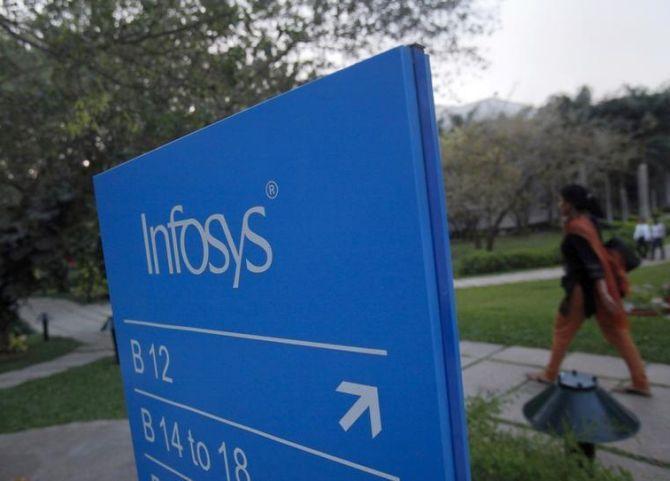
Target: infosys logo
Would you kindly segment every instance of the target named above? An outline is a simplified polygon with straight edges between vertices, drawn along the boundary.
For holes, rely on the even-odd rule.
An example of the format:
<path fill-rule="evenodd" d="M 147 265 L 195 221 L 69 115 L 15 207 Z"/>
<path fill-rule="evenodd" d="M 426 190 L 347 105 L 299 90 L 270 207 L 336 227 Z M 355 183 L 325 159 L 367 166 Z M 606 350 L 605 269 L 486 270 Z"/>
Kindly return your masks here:
<path fill-rule="evenodd" d="M 254 274 L 263 273 L 271 267 L 273 259 L 272 247 L 266 239 L 252 230 L 249 223 L 253 216 L 266 217 L 265 208 L 261 206 L 250 207 L 243 215 L 240 236 L 234 236 L 224 215 L 220 213 L 214 213 L 201 222 L 194 218 L 185 218 L 183 205 L 174 205 L 170 211 L 168 223 L 149 226 L 145 212 L 140 215 L 146 258 L 148 275 L 159 275 L 167 269 L 167 274 L 172 275 L 187 273 L 198 275 L 208 272 L 221 275 L 234 268 L 233 288 L 239 288 L 242 269 Z M 245 253 L 248 248 L 260 249 L 264 256 L 264 262 L 258 266 L 245 257 Z M 195 236 L 196 241 L 187 243 L 189 236 Z M 213 252 L 220 253 L 215 262 Z"/>

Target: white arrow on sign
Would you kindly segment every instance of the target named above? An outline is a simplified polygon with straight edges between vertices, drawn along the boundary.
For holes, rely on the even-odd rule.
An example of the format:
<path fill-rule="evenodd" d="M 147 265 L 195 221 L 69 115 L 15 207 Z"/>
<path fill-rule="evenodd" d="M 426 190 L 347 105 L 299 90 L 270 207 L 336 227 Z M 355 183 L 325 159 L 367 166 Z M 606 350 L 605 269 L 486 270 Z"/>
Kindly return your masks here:
<path fill-rule="evenodd" d="M 359 398 L 339 421 L 339 423 L 344 431 L 348 431 L 353 424 L 359 419 L 366 410 L 369 410 L 370 416 L 372 438 L 375 438 L 382 430 L 378 391 L 377 387 L 343 381 L 336 390 L 338 392 L 359 396 Z"/>

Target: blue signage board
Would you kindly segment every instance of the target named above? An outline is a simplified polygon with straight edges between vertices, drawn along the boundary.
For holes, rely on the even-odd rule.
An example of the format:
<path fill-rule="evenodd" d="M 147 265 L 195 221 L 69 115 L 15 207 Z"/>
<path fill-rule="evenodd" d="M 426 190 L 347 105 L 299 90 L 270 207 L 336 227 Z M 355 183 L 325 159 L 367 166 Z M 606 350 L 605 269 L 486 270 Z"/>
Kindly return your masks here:
<path fill-rule="evenodd" d="M 469 480 L 469 469 L 444 196 L 428 58 L 419 46 L 399 47 L 260 104 L 96 176 L 95 188 L 127 406 L 140 481 L 192 481 Z"/>

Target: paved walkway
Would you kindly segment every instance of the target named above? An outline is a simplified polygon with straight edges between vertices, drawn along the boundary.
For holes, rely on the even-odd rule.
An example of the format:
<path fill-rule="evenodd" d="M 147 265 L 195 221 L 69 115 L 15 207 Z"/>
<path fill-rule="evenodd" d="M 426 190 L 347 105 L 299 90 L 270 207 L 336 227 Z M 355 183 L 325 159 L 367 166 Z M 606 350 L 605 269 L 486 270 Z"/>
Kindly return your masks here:
<path fill-rule="evenodd" d="M 546 386 L 526 380 L 525 373 L 541 369 L 549 358 L 549 351 L 541 349 L 462 341 L 461 346 L 465 396 L 480 395 L 498 396 L 503 402 L 502 420 L 527 426 L 521 410 L 525 402 L 542 391 Z M 641 429 L 635 437 L 623 441 L 607 444 L 606 448 L 616 448 L 622 455 L 602 449 L 598 450 L 598 457 L 609 466 L 620 466 L 629 470 L 637 481 L 670 481 L 670 469 L 665 469 L 657 464 L 665 464 L 666 468 L 670 467 L 670 365 L 647 364 L 648 374 L 652 385 L 653 397 L 649 399 L 613 393 L 614 397 L 638 416 L 641 423 Z M 621 358 L 581 353 L 570 353 L 563 364 L 563 369 L 575 369 L 598 376 L 600 385 L 608 390 L 627 382 L 627 370 Z"/>
<path fill-rule="evenodd" d="M 111 306 L 108 302 L 82 305 L 65 299 L 45 297 L 34 297 L 27 300 L 20 308 L 19 313 L 20 317 L 38 332 L 42 331 L 42 323 L 38 319 L 41 313 L 47 313 L 49 317 L 49 331 L 51 335 L 75 338 L 81 342 L 89 344 L 96 343 L 102 338 L 109 339 L 109 333 L 103 334 L 100 329 L 107 317 L 111 315 Z"/>
<path fill-rule="evenodd" d="M 0 436 L 0 481 L 14 481 L 23 476 L 28 481 L 136 480 L 128 424 L 126 420 L 68 424 Z M 599 450 L 599 458 L 608 465 L 624 467 L 633 473 L 637 481 L 670 481 L 670 365 L 648 364 L 648 374 L 653 385 L 654 397 L 650 399 L 614 394 L 616 398 L 639 416 L 642 428 L 634 438 L 609 445 L 618 451 Z M 539 369 L 548 359 L 548 350 L 463 341 L 461 346 L 465 396 L 480 394 L 500 397 L 504 401 L 503 419 L 512 423 L 526 424 L 521 412 L 524 403 L 542 390 L 544 386 L 525 380 L 526 372 Z M 21 308 L 21 316 L 36 328 L 40 328 L 37 318 L 41 312 L 48 312 L 51 319 L 50 329 L 53 334 L 74 337 L 84 344 L 77 350 L 58 359 L 0 375 L 0 389 L 11 387 L 29 380 L 50 375 L 113 354 L 109 332 L 100 332 L 100 327 L 110 313 L 109 304 L 83 306 L 63 299 L 32 298 Z M 627 370 L 620 358 L 572 352 L 566 359 L 564 369 L 576 369 L 597 375 L 603 387 L 610 389 L 626 381 Z M 528 279 L 528 272 L 491 277 L 503 277 L 509 282 Z M 532 275 L 548 276 L 552 270 L 541 270 Z"/>
<path fill-rule="evenodd" d="M 500 274 L 496 274 L 477 276 L 462 278 L 458 278 L 454 280 L 454 287 L 459 288 L 480 287 L 539 280 L 558 279 L 563 275 L 563 267 L 554 267 L 550 268 L 537 269 Z"/>
<path fill-rule="evenodd" d="M 32 365 L 25 368 L 0 374 L 0 389 L 12 387 L 27 381 L 49 376 L 66 370 L 72 367 L 84 365 L 104 357 L 113 356 L 113 348 L 110 333 L 99 330 L 111 312 L 109 304 L 99 304 L 81 305 L 64 299 L 44 298 L 31 298 L 20 308 L 20 315 L 22 319 L 33 327 L 36 331 L 41 332 L 42 327 L 38 317 L 43 311 L 49 314 L 49 333 L 54 336 L 67 336 L 78 340 L 83 344 L 72 352 L 51 361 Z"/>
<path fill-rule="evenodd" d="M 108 421 L 104 420 L 84 423 L 78 423 L 26 431 L 8 435 L 0 435 L 0 481 L 137 481 L 131 442 L 128 421 Z"/>
<path fill-rule="evenodd" d="M 105 345 L 83 345 L 68 354 L 47 362 L 32 365 L 22 369 L 7 372 L 0 375 L 0 389 L 13 387 L 28 381 L 45 377 L 62 372 L 73 367 L 81 366 L 95 361 L 102 358 L 114 355 L 112 347 Z M 110 333 L 106 333 L 108 337 Z"/>
<path fill-rule="evenodd" d="M 457 288 L 479 287 L 540 280 L 559 279 L 563 274 L 563 267 L 553 267 L 551 268 L 545 268 L 506 273 L 477 276 L 455 279 L 453 284 Z M 653 261 L 644 260 L 642 265 L 656 265 L 670 262 L 670 244 L 665 245 L 666 255 L 666 259 Z"/>
<path fill-rule="evenodd" d="M 0 480 L 14 481 L 24 476 L 27 481 L 61 481 L 114 480 L 135 481 L 132 449 L 127 421 L 97 421 L 89 423 L 77 423 L 4 435 L 0 435 Z M 599 449 L 598 458 L 609 466 L 620 466 L 632 472 L 636 481 L 670 481 L 670 370 L 670 366 L 661 364 L 648 364 L 648 373 L 652 383 L 654 397 L 650 399 L 614 394 L 617 399 L 639 416 L 642 428 L 634 438 L 606 445 L 619 452 Z M 463 341 L 461 347 L 465 394 L 498 396 L 503 402 L 502 420 L 528 426 L 521 412 L 522 405 L 545 387 L 525 379 L 525 374 L 543 366 L 548 357 L 548 350 L 520 347 L 505 347 L 501 345 Z M 581 370 L 597 375 L 601 386 L 610 389 L 626 381 L 627 370 L 619 358 L 572 352 L 566 359 L 564 368 Z"/>

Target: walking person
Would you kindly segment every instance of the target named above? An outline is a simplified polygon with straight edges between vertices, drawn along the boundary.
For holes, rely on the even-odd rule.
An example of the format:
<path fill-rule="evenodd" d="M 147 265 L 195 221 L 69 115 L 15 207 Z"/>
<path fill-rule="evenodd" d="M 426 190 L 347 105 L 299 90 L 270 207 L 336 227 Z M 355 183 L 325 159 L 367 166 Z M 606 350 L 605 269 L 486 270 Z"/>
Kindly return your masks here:
<path fill-rule="evenodd" d="M 639 257 L 643 259 L 647 257 L 647 256 L 652 238 L 651 232 L 651 228 L 648 222 L 649 221 L 645 221 L 640 217 L 637 224 L 636 224 L 633 236 L 636 244 L 636 249 Z"/>
<path fill-rule="evenodd" d="M 650 257 L 653 261 L 656 258 L 655 253 L 658 248 L 660 251 L 660 259 L 665 260 L 665 247 L 664 242 L 666 234 L 666 228 L 663 222 L 660 221 L 657 216 L 655 216 L 651 228 L 651 252 Z"/>
<path fill-rule="evenodd" d="M 606 340 L 616 348 L 628 367 L 632 382 L 619 391 L 650 397 L 651 393 L 642 358 L 631 336 L 629 322 L 621 300 L 626 279 L 625 271 L 615 262 L 601 240 L 596 218 L 602 218 L 602 212 L 597 202 L 587 189 L 579 185 L 568 185 L 562 189 L 559 206 L 564 232 L 561 248 L 564 261 L 565 274 L 561 282 L 566 294 L 556 315 L 550 361 L 542 372 L 528 374 L 529 379 L 547 383 L 553 383 L 558 375 L 560 367 L 570 344 L 585 319 L 595 315 L 600 329 Z"/>

